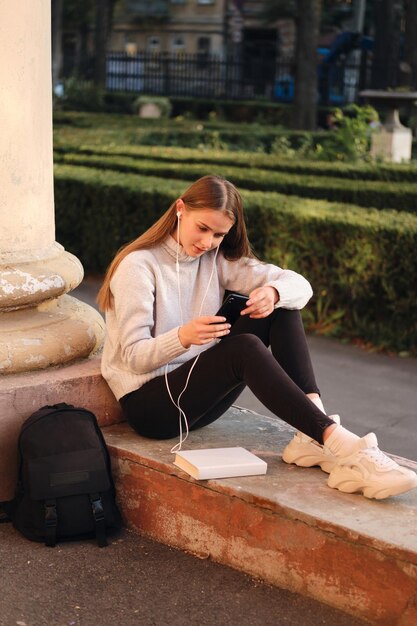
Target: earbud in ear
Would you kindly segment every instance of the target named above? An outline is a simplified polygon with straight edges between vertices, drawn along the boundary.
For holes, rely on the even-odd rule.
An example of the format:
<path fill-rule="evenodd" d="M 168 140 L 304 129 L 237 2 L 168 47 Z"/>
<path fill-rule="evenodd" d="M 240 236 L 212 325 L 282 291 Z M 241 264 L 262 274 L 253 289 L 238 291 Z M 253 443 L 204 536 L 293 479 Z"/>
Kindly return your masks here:
<path fill-rule="evenodd" d="M 180 219 L 182 215 L 183 214 L 179 211 L 177 211 L 176 215 L 178 219 Z"/>

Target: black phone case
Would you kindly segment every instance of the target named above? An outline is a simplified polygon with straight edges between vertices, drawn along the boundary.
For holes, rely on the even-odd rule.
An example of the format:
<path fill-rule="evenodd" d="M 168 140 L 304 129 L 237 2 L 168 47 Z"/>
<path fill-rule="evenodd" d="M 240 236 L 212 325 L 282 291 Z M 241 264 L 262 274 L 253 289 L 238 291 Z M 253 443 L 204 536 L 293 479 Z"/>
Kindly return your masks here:
<path fill-rule="evenodd" d="M 221 306 L 219 310 L 216 314 L 217 315 L 226 317 L 227 322 L 233 325 L 237 320 L 240 316 L 240 312 L 245 308 L 248 297 L 244 296 L 240 294 L 229 294 L 226 299 Z"/>

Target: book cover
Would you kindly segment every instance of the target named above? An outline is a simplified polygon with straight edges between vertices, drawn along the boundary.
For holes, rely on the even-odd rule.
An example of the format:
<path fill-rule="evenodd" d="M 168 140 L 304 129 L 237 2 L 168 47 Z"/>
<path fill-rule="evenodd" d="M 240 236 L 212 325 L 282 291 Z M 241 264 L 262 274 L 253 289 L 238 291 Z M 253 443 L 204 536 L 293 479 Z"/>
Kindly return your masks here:
<path fill-rule="evenodd" d="M 227 448 L 199 449 L 194 450 L 180 451 L 176 453 L 174 464 L 198 480 L 220 478 L 265 474 L 267 470 L 267 463 L 255 455 L 244 448 L 240 447 L 231 447 Z"/>

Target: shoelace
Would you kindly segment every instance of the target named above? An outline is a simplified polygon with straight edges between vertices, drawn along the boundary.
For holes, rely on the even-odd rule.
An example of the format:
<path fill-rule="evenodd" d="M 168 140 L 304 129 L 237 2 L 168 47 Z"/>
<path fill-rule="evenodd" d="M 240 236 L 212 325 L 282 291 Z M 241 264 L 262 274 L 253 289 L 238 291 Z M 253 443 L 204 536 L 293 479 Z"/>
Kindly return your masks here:
<path fill-rule="evenodd" d="M 378 448 L 369 448 L 361 451 L 363 455 L 367 457 L 377 465 L 381 469 L 397 469 L 397 463 L 395 462 L 386 455 Z"/>

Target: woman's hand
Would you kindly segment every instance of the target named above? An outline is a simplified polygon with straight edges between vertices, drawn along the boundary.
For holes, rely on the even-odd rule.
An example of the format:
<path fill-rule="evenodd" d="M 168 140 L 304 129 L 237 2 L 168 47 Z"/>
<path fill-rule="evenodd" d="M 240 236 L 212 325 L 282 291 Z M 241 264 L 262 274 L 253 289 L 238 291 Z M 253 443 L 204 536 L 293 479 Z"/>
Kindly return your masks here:
<path fill-rule="evenodd" d="M 192 320 L 179 328 L 178 334 L 180 341 L 184 348 L 188 348 L 192 345 L 203 345 L 209 343 L 214 340 L 230 333 L 230 324 L 226 322 L 226 318 L 219 316 L 204 316 Z"/>
<path fill-rule="evenodd" d="M 264 286 L 266 287 L 261 287 L 254 290 L 250 293 L 246 308 L 241 313 L 241 315 L 249 315 L 250 318 L 257 319 L 261 319 L 266 317 L 272 313 L 274 309 L 274 306 L 279 299 L 279 295 L 276 289 L 270 286 Z"/>

